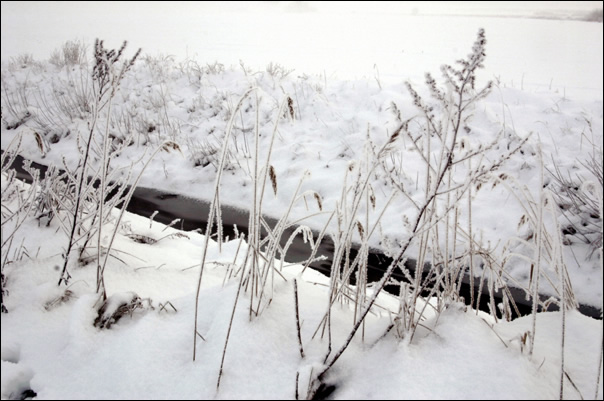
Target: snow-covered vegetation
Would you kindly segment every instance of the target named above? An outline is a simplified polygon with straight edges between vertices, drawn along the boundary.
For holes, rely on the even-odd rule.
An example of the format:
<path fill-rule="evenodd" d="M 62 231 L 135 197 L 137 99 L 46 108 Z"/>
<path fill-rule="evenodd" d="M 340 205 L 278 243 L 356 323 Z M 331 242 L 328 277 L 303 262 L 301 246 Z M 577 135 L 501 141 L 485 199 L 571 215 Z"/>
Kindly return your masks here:
<path fill-rule="evenodd" d="M 76 398 L 583 398 L 602 397 L 602 322 L 579 314 L 578 303 L 602 309 L 602 100 L 573 100 L 559 93 L 531 93 L 479 77 L 489 49 L 481 29 L 468 56 L 425 76 L 425 83 L 388 84 L 379 79 L 342 81 L 296 73 L 275 62 L 256 72 L 243 63 L 235 67 L 140 54 L 126 46 L 110 51 L 99 40 L 90 49 L 82 42 L 67 42 L 43 63 L 25 55 L 2 64 L 2 311 L 2 397 Z M 152 187 L 212 202 L 204 233 L 181 231 L 124 211 L 133 191 L 124 184 Z M 250 210 L 248 229 L 227 240 L 221 234 L 221 204 Z M 54 168 L 28 185 L 17 180 L 11 166 L 16 153 Z M 294 226 L 313 252 L 306 264 L 288 264 L 285 229 Z M 379 282 L 367 281 L 367 254 L 377 248 L 394 259 Z M 334 243 L 330 278 L 307 267 L 319 257 L 316 244 L 327 235 Z M 458 288 L 466 277 L 472 286 L 491 295 L 485 312 L 478 311 L 478 299 L 461 299 Z M 533 304 L 533 313 L 520 318 L 507 288 L 520 289 Z M 406 259 L 414 259 L 427 270 L 408 270 Z M 396 296 L 383 291 L 387 284 L 401 288 Z M 392 279 L 395 270 L 406 276 L 405 282 Z M 263 215 L 278 219 L 269 227 Z M 560 312 L 542 312 L 553 304 Z M 352 243 L 361 250 L 351 257 Z"/>

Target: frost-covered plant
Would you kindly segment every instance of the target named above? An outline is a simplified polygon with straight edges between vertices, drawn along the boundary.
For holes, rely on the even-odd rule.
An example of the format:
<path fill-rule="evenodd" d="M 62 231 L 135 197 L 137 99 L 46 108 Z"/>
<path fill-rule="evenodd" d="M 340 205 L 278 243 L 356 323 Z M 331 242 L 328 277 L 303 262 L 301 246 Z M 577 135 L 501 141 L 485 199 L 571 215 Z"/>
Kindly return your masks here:
<path fill-rule="evenodd" d="M 30 67 L 33 67 L 39 70 L 42 68 L 42 64 L 40 62 L 36 61 L 32 54 L 28 53 L 22 53 L 15 57 L 11 58 L 8 66 L 10 70 L 23 69 Z"/>
<path fill-rule="evenodd" d="M 49 62 L 54 65 L 61 68 L 67 66 L 71 66 L 87 64 L 87 57 L 86 55 L 88 50 L 86 45 L 81 41 L 77 40 L 71 41 L 71 40 L 66 42 L 59 48 L 54 50 L 49 58 Z"/>
<path fill-rule="evenodd" d="M 426 101 L 409 82 L 407 88 L 420 115 L 415 118 L 401 122 L 398 129 L 390 135 L 386 145 L 393 147 L 399 137 L 405 136 L 412 140 L 424 164 L 424 197 L 419 200 L 412 198 L 402 182 L 394 186 L 416 208 L 416 215 L 410 217 L 407 225 L 408 235 L 401 243 L 384 275 L 373 287 L 371 295 L 364 302 L 357 318 L 344 343 L 332 353 L 330 345 L 324 360 L 324 368 L 315 375 L 307 395 L 309 399 L 313 398 L 325 387 L 324 380 L 327 373 L 348 347 L 382 291 L 390 281 L 393 274 L 398 268 L 410 278 L 411 284 L 401 284 L 405 291 L 401 292 L 402 305 L 401 312 L 395 320 L 401 321 L 400 333 L 407 339 L 412 338 L 427 305 L 418 301 L 422 292 L 428 292 L 441 300 L 440 310 L 458 299 L 458 294 L 449 290 L 458 286 L 463 274 L 457 259 L 460 255 L 451 251 L 437 252 L 433 241 L 438 241 L 439 226 L 446 222 L 447 231 L 455 219 L 454 211 L 463 198 L 471 199 L 471 193 L 492 178 L 495 171 L 514 153 L 518 151 L 524 142 L 493 161 L 486 161 L 483 156 L 486 150 L 495 145 L 497 139 L 491 143 L 474 149 L 466 149 L 462 137 L 474 104 L 479 100 L 487 96 L 491 88 L 491 83 L 480 89 L 476 87 L 476 73 L 484 65 L 486 39 L 482 28 L 467 59 L 458 60 L 456 66 L 445 65 L 441 68 L 446 87 L 440 88 L 431 74 L 426 74 L 426 83 L 431 99 Z M 405 265 L 408 250 L 413 246 L 420 251 L 417 268 L 410 274 Z M 473 237 L 467 233 L 469 249 L 459 250 L 462 255 L 472 256 L 476 254 L 472 249 Z M 468 274 L 472 277 L 472 259 L 468 260 L 462 257 L 470 267 Z M 414 119 L 421 119 L 418 124 L 409 124 Z M 428 271 L 424 272 L 424 260 L 427 264 Z M 458 232 L 458 228 L 454 226 L 452 235 Z M 382 151 L 378 151 L 376 155 L 379 160 Z M 458 171 L 463 171 L 461 178 Z"/>
<path fill-rule="evenodd" d="M 270 62 L 266 68 L 266 72 L 272 77 L 273 81 L 273 90 L 276 85 L 294 71 L 294 69 L 287 69 L 282 65 L 278 63 Z"/>
<path fill-rule="evenodd" d="M 191 137 L 187 138 L 188 146 L 189 158 L 195 167 L 205 167 L 211 165 L 218 171 L 219 165 L 220 147 L 218 143 L 215 143 L 212 137 L 209 136 L 202 140 L 198 140 Z M 236 165 L 236 160 L 231 150 L 227 150 L 227 154 L 224 166 L 221 167 L 229 171 L 235 169 Z"/>
<path fill-rule="evenodd" d="M 398 195 L 394 190 L 384 205 L 377 205 L 375 193 L 371 184 L 371 180 L 379 167 L 382 159 L 391 151 L 401 131 L 392 135 L 386 143 L 378 150 L 374 149 L 371 142 L 366 143 L 364 156 L 360 160 L 350 163 L 344 177 L 341 196 L 333 214 L 337 224 L 337 231 L 332 236 L 334 247 L 330 276 L 329 299 L 326 311 L 319 325 L 315 331 L 315 336 L 322 326 L 322 335 L 327 332 L 328 342 L 331 349 L 331 309 L 336 302 L 351 302 L 354 306 L 354 323 L 361 319 L 361 311 L 367 304 L 367 294 L 369 281 L 368 274 L 369 266 L 370 240 L 379 226 L 381 218 Z M 369 221 L 370 212 L 379 210 L 379 214 L 375 221 Z"/>
<path fill-rule="evenodd" d="M 592 257 L 597 250 L 602 248 L 602 219 L 600 209 L 603 193 L 603 184 L 602 149 L 593 144 L 593 151 L 588 160 L 581 162 L 590 176 L 564 174 L 557 163 L 553 162 L 553 170 L 548 170 L 553 180 L 554 189 L 553 194 L 556 202 L 560 208 L 566 222 L 562 229 L 565 236 L 576 239 L 590 246 Z"/>
<path fill-rule="evenodd" d="M 35 204 L 36 190 L 39 177 L 36 171 L 32 175 L 32 184 L 24 186 L 17 180 L 15 170 L 11 168 L 19 151 L 21 142 L 21 136 L 17 136 L 4 150 L 0 159 L 1 199 L 1 208 L 0 212 L 1 218 L 0 232 L 1 266 L 1 278 L 0 282 L 2 298 L 2 313 L 9 312 L 4 304 L 4 297 L 7 292 L 5 288 L 7 278 L 4 273 L 6 266 L 16 260 L 20 260 L 24 251 L 22 244 L 18 245 L 14 241 L 21 227 L 25 223 Z"/>
<path fill-rule="evenodd" d="M 160 151 L 180 150 L 179 146 L 172 141 L 161 142 L 144 165 L 138 176 L 131 179 L 133 164 L 141 161 L 147 153 L 128 167 L 115 167 L 112 162 L 125 148 L 133 143 L 133 132 L 125 127 L 124 119 L 114 117 L 114 100 L 126 73 L 132 68 L 140 53 L 140 48 L 133 57 L 125 60 L 126 41 L 119 49 L 111 50 L 105 48 L 102 41 L 96 40 L 94 47 L 94 63 L 90 67 L 82 61 L 84 46 L 79 42 L 72 42 L 64 45 L 59 78 L 51 80 L 51 91 L 48 85 L 33 86 L 27 81 L 12 80 L 10 88 L 3 75 L 3 121 L 7 110 L 7 129 L 14 129 L 24 126 L 29 128 L 43 157 L 60 138 L 61 133 L 75 136 L 79 158 L 75 167 L 64 160 L 62 166 L 50 166 L 39 186 L 33 186 L 33 197 L 28 205 L 40 222 L 47 225 L 56 224 L 61 228 L 69 239 L 63 254 L 63 266 L 58 284 L 67 284 L 70 278 L 68 267 L 76 248 L 78 264 L 86 264 L 96 260 L 97 276 L 96 290 L 106 299 L 104 271 L 119 224 L 137 183 L 151 159 Z M 112 210 L 116 207 L 121 208 L 108 245 L 103 244 L 103 230 L 105 225 L 113 221 Z M 88 127 L 81 129 L 81 121 L 86 121 Z M 37 174 L 33 169 L 25 168 L 33 175 Z"/>
<path fill-rule="evenodd" d="M 91 112 L 94 95 L 92 91 L 92 79 L 86 63 L 83 63 L 49 73 L 45 71 L 31 71 L 31 66 L 27 66 L 28 74 L 22 74 L 8 70 L 2 72 L 2 96 L 3 116 L 9 130 L 25 126 L 38 133 L 46 141 L 51 144 L 57 143 L 63 138 L 71 135 L 70 124 L 87 119 Z M 49 83 L 44 85 L 40 82 Z"/>
<path fill-rule="evenodd" d="M 233 127 L 235 115 L 233 113 L 228 124 L 223 144 L 221 151 L 215 183 L 214 194 L 209 210 L 209 215 L 207 221 L 204 245 L 202 246 L 201 265 L 197 288 L 195 303 L 193 354 L 193 359 L 195 362 L 196 356 L 197 337 L 201 335 L 197 328 L 198 324 L 199 298 L 210 238 L 214 228 L 214 224 L 216 224 L 217 236 L 220 245 L 222 238 L 222 223 L 220 201 L 220 191 L 223 168 L 227 158 L 230 137 Z M 242 95 L 237 104 L 235 111 L 239 108 L 244 100 L 255 88 L 250 88 Z M 239 296 L 239 290 L 235 304 L 235 309 Z"/>
<path fill-rule="evenodd" d="M 140 58 L 148 68 L 153 78 L 153 82 L 156 83 L 165 82 L 169 77 L 169 72 L 173 69 L 175 62 L 175 58 L 173 55 L 159 54 L 155 56 L 146 55 Z"/>
<path fill-rule="evenodd" d="M 224 346 L 217 384 L 217 389 L 219 389 L 234 316 L 243 294 L 249 295 L 249 319 L 251 320 L 261 315 L 272 301 L 275 280 L 285 279 L 281 275 L 279 266 L 274 262 L 278 252 L 284 257 L 293 238 L 298 235 L 313 238 L 308 227 L 299 227 L 290 234 L 287 230 L 292 227 L 289 218 L 293 205 L 307 196 L 315 197 L 320 202 L 320 196 L 314 192 L 300 193 L 301 185 L 308 174 L 303 174 L 296 189 L 292 195 L 290 204 L 284 214 L 273 227 L 269 226 L 262 216 L 263 201 L 270 185 L 274 194 L 278 192 L 277 175 L 271 163 L 271 157 L 278 126 L 290 98 L 286 96 L 281 103 L 277 113 L 265 159 L 261 160 L 260 149 L 259 114 L 259 100 L 256 96 L 256 121 L 254 135 L 254 145 L 252 152 L 252 166 L 249 172 L 252 178 L 252 195 L 253 199 L 250 210 L 247 239 L 249 246 L 243 262 L 237 273 L 239 282 Z M 207 223 L 205 241 L 202 248 L 201 265 L 196 295 L 193 350 L 193 360 L 196 360 L 197 338 L 203 338 L 198 329 L 199 295 L 206 262 L 209 241 L 215 227 L 220 248 L 222 240 L 222 222 L 220 204 L 220 190 L 222 175 L 226 165 L 229 148 L 229 143 L 232 138 L 234 122 L 238 111 L 244 102 L 257 88 L 253 86 L 243 94 L 235 106 L 228 123 L 223 144 L 220 153 L 214 192 Z M 310 239 L 312 251 L 307 264 L 314 258 L 320 239 L 316 242 Z"/>
<path fill-rule="evenodd" d="M 103 209 L 105 198 L 111 185 L 108 168 L 112 154 L 112 149 L 108 141 L 109 133 L 109 124 L 111 113 L 111 102 L 125 73 L 131 68 L 140 53 L 140 49 L 132 58 L 123 62 L 120 59 L 126 47 L 125 41 L 119 50 L 108 50 L 104 48 L 103 42 L 97 39 L 94 48 L 94 64 L 92 72 L 93 85 L 95 97 L 92 114 L 90 118 L 87 139 L 81 138 L 85 143 L 81 149 L 81 157 L 77 170 L 69 174 L 73 180 L 75 202 L 71 211 L 72 215 L 68 244 L 64 256 L 64 260 L 60 278 L 58 284 L 63 283 L 67 284 L 70 276 L 67 270 L 70 254 L 74 246 L 81 238 L 78 228 L 82 228 L 81 224 L 83 204 L 89 196 L 97 199 L 97 204 L 98 213 L 92 214 L 99 224 L 98 243 L 99 262 L 97 268 L 97 292 L 103 285 L 103 296 L 106 298 L 101 271 L 100 258 L 101 251 L 100 242 L 102 225 L 106 222 Z M 103 133 L 101 130 L 102 144 L 99 149 L 102 159 L 100 169 L 91 166 L 89 160 L 96 144 L 97 126 L 106 107 L 107 109 L 105 119 L 107 125 Z M 94 184 L 97 178 L 100 182 L 98 197 L 90 195 L 94 190 Z"/>
<path fill-rule="evenodd" d="M 182 73 L 186 75 L 188 79 L 189 84 L 196 85 L 200 88 L 201 77 L 205 74 L 204 67 L 200 65 L 197 61 L 190 59 L 186 59 L 186 60 L 178 64 L 177 67 L 180 71 Z"/>
<path fill-rule="evenodd" d="M 205 74 L 212 75 L 216 75 L 221 74 L 225 72 L 225 68 L 224 64 L 220 63 L 217 61 L 213 62 L 215 63 L 207 63 L 205 67 L 202 67 Z"/>
<path fill-rule="evenodd" d="M 526 239 L 522 238 L 511 239 L 509 243 L 521 245 L 522 252 L 506 252 L 503 263 L 504 265 L 514 258 L 524 260 L 530 267 L 530 277 L 526 293 L 532 300 L 532 328 L 528 335 L 528 356 L 532 357 L 535 344 L 537 312 L 540 305 L 543 310 L 547 310 L 551 304 L 557 305 L 561 311 L 560 378 L 560 399 L 564 399 L 564 392 L 565 374 L 568 378 L 564 365 L 566 325 L 566 311 L 576 309 L 578 304 L 574 294 L 563 251 L 565 244 L 563 237 L 564 233 L 559 223 L 559 201 L 563 198 L 555 187 L 545 185 L 543 156 L 539 145 L 538 154 L 540 165 L 540 182 L 538 195 L 535 199 L 526 186 L 520 186 L 508 177 L 509 182 L 503 183 L 519 201 L 524 211 L 520 221 L 519 227 L 527 226 L 529 234 Z M 548 285 L 554 292 L 553 296 L 543 299 L 540 292 L 543 284 Z M 601 188 L 600 186 L 598 213 L 601 214 Z"/>

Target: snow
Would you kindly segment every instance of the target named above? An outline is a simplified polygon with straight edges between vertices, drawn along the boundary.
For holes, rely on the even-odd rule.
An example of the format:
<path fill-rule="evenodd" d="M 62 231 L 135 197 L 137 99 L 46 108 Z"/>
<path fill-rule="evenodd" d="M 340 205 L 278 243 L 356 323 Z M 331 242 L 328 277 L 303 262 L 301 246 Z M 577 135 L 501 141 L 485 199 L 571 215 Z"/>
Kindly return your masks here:
<path fill-rule="evenodd" d="M 241 265 L 249 244 L 236 238 L 221 245 L 210 240 L 199 300 L 195 300 L 204 235 L 186 232 L 128 213 L 116 228 L 116 210 L 103 229 L 103 245 L 115 228 L 118 235 L 104 276 L 109 300 L 103 316 L 108 317 L 120 306 L 139 296 L 141 305 L 104 330 L 94 326 L 102 302 L 96 293 L 96 264 L 69 263 L 70 286 L 57 286 L 67 239 L 55 218 L 48 227 L 33 218 L 26 219 L 16 235 L 3 275 L 7 279 L 1 328 L 2 399 L 15 399 L 31 388 L 39 399 L 190 399 L 281 399 L 306 398 L 310 378 L 323 368 L 328 345 L 327 334 L 313 336 L 327 308 L 330 278 L 288 263 L 274 279 L 272 298 L 257 317 L 250 318 L 250 294 L 243 293 L 233 314 L 240 276 L 228 278 L 234 266 Z M 408 78 L 423 96 L 423 73 L 430 70 L 436 78 L 439 65 L 465 56 L 478 27 L 476 19 L 434 16 L 419 20 L 406 16 L 404 29 L 381 43 L 363 34 L 367 31 L 344 30 L 356 38 L 357 51 L 341 59 L 343 65 L 365 65 L 338 77 L 305 64 L 286 52 L 273 56 L 286 67 L 263 69 L 267 62 L 251 53 L 235 51 L 224 42 L 214 43 L 226 66 L 186 63 L 179 57 L 148 57 L 140 59 L 127 74 L 113 103 L 115 139 L 126 137 L 118 119 L 131 123 L 138 134 L 113 165 L 142 167 L 141 156 L 166 140 L 178 142 L 181 151 L 160 152 L 142 175 L 140 185 L 211 201 L 216 175 L 216 155 L 207 149 L 220 148 L 230 114 L 246 89 L 257 87 L 238 112 L 221 189 L 221 202 L 248 210 L 252 204 L 253 128 L 257 120 L 260 132 L 260 161 L 266 158 L 276 120 L 278 125 L 270 163 L 277 175 L 277 194 L 267 188 L 262 211 L 279 219 L 286 211 L 300 180 L 306 197 L 294 203 L 289 221 L 300 220 L 319 231 L 342 198 L 342 191 L 365 166 L 369 144 L 381 147 L 398 126 L 397 109 L 404 120 L 419 115 L 402 81 Z M 327 375 L 324 382 L 334 386 L 333 399 L 542 399 L 559 397 L 562 323 L 564 328 L 565 399 L 602 397 L 601 365 L 602 322 L 573 311 L 537 313 L 535 347 L 530 356 L 526 333 L 532 332 L 532 315 L 506 322 L 454 302 L 440 315 L 428 313 L 412 340 L 386 332 L 399 306 L 398 298 L 382 292 L 365 325 Z M 487 70 L 479 74 L 479 84 L 497 76 L 493 92 L 474 106 L 463 141 L 468 150 L 491 142 L 499 132 L 502 138 L 484 154 L 490 162 L 528 136 L 524 151 L 513 154 L 500 170 L 515 180 L 510 185 L 537 199 L 541 185 L 538 151 L 542 150 L 544 164 L 587 181 L 595 179 L 581 162 L 602 146 L 602 28 L 598 23 L 507 19 L 487 19 Z M 21 154 L 39 163 L 78 166 L 77 136 L 87 131 L 87 121 L 76 113 L 68 118 L 58 110 L 47 112 L 43 102 L 73 101 L 69 94 L 57 94 L 57 88 L 81 89 L 89 74 L 75 66 L 62 69 L 47 63 L 22 66 L 5 62 L 3 3 L 2 149 L 22 134 Z M 508 248 L 521 255 L 529 252 L 513 239 L 527 237 L 526 226 L 519 225 L 527 199 L 519 202 L 507 187 L 490 183 L 473 192 L 472 227 L 481 244 L 499 256 Z M 602 308 L 602 254 L 590 255 L 590 247 L 569 236 L 571 243 L 562 250 L 577 301 Z M 399 138 L 389 166 L 402 166 L 397 175 L 413 200 L 422 200 L 425 172 L 409 138 Z M 382 248 L 410 234 L 404 218 L 415 216 L 413 205 L 398 196 L 368 243 Z M 337 302 L 332 309 L 331 333 L 334 352 L 343 344 L 354 322 L 354 303 Z M 385 174 L 377 169 L 371 183 L 377 207 L 361 204 L 358 216 L 374 225 L 392 190 Z M 299 47 L 310 63 L 329 59 L 336 47 L 314 47 L 318 39 L 310 35 Z M 528 283 L 530 264 L 521 258 L 512 258 L 505 269 L 514 281 Z M 297 279 L 304 359 L 298 351 L 293 281 Z M 368 60 L 377 60 L 399 45 L 406 57 L 378 64 L 379 73 Z M 284 18 L 278 31 L 295 30 L 309 21 Z M 294 118 L 276 115 L 288 95 L 293 100 Z M 6 107 L 8 100 L 18 113 L 28 111 L 32 117 L 15 129 L 8 129 L 21 118 Z M 193 362 L 195 305 L 199 305 L 197 352 Z M 213 33 L 222 20 L 215 14 L 203 28 Z M 464 198 L 458 225 L 467 227 L 469 217 Z M 227 336 L 230 332 L 219 390 L 217 384 Z M 229 54 L 251 61 L 250 67 L 241 67 Z M 240 45 L 250 51 L 249 42 L 258 40 L 242 35 Z M 255 16 L 259 23 L 275 22 L 274 16 Z M 15 198 L 2 206 L 4 212 L 18 206 Z M 543 282 L 541 291 L 552 296 L 557 291 Z M 32 131 L 45 137 L 43 153 Z M 462 181 L 466 166 L 460 166 L 453 177 Z M 29 94 L 36 104 L 23 104 L 21 94 Z M 317 208 L 313 192 L 321 196 L 323 213 Z M 513 47 L 530 36 L 532 45 Z M 408 33 L 427 38 L 425 46 Z M 2 191 L 7 190 L 7 177 L 2 175 Z M 3 223 L 3 235 L 13 226 Z M 297 69 L 287 74 L 289 64 Z"/>
<path fill-rule="evenodd" d="M 59 254 L 36 262 L 25 260 L 12 264 L 5 272 L 11 279 L 6 304 L 10 312 L 2 315 L 2 398 L 9 398 L 28 388 L 34 389 L 40 399 L 96 398 L 113 399 L 155 398 L 290 399 L 294 397 L 296 372 L 300 372 L 300 395 L 304 396 L 308 381 L 303 379 L 312 367 L 316 370 L 325 351 L 325 341 L 310 340 L 325 308 L 327 288 L 314 283 L 327 283 L 327 278 L 308 269 L 298 281 L 302 331 L 305 359 L 300 358 L 296 336 L 292 279 L 299 275 L 301 266 L 285 267 L 283 273 L 289 282 L 281 281 L 276 287 L 273 302 L 259 318 L 250 322 L 246 305 L 237 309 L 226 359 L 220 391 L 216 393 L 216 382 L 226 333 L 237 287 L 236 281 L 221 285 L 226 267 L 216 264 L 206 271 L 201 292 L 199 329 L 206 340 L 200 342 L 196 362 L 192 361 L 192 322 L 197 269 L 183 270 L 198 260 L 202 235 L 188 232 L 188 238 L 178 237 L 152 245 L 135 243 L 125 235 L 120 235 L 115 248 L 145 258 L 139 261 L 124 255 L 127 265 L 116 261 L 111 263 L 106 280 L 110 293 L 123 297 L 123 293 L 130 291 L 150 300 L 155 309 L 141 309 L 123 318 L 107 331 L 93 327 L 98 299 L 89 286 L 94 282 L 94 270 L 89 266 L 73 270 L 72 298 L 47 310 L 43 307 L 65 290 L 54 285 L 58 273 L 52 266 L 60 260 Z M 369 318 L 364 342 L 358 337 L 328 378 L 338 387 L 333 395 L 337 399 L 363 398 L 370 399 L 431 398 L 504 399 L 556 398 L 558 389 L 561 312 L 538 313 L 536 347 L 532 359 L 522 351 L 520 337 L 532 326 L 530 317 L 494 324 L 491 317 L 456 304 L 441 315 L 438 321 L 428 320 L 423 324 L 433 331 L 423 330 L 410 345 L 390 336 L 376 343 L 390 321 L 386 313 Z M 575 312 L 567 316 L 565 368 L 585 398 L 593 395 L 599 358 L 602 323 Z M 333 344 L 340 344 L 352 317 L 352 309 L 344 305 L 334 309 Z M 228 261 L 234 253 L 237 241 L 230 241 L 220 254 L 215 243 L 211 244 L 209 261 Z M 134 232 L 149 232 L 147 219 L 129 214 L 126 221 Z M 48 247 L 62 247 L 60 238 L 47 237 Z M 159 311 L 158 304 L 171 301 L 176 310 Z M 574 399 L 579 396 L 567 382 L 566 397 Z M 151 234 L 161 235 L 162 225 L 154 222 Z M 391 296 L 385 295 L 382 301 L 386 306 Z"/>

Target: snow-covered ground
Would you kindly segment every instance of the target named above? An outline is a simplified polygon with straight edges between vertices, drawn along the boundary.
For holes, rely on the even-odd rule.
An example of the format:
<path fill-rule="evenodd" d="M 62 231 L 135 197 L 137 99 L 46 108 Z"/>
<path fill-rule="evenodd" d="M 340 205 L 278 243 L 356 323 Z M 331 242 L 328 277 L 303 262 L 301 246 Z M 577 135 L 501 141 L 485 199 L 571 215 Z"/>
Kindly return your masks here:
<path fill-rule="evenodd" d="M 59 302 L 66 288 L 56 286 L 61 256 L 55 252 L 65 245 L 53 228 L 39 229 L 36 221 L 26 223 L 29 242 L 42 245 L 38 258 L 12 263 L 5 273 L 9 276 L 8 314 L 2 314 L 2 399 L 18 397 L 24 389 L 33 388 L 39 399 L 184 399 L 294 399 L 298 371 L 300 399 L 305 397 L 310 371 L 319 369 L 327 348 L 327 339 L 311 338 L 325 312 L 328 295 L 327 278 L 308 269 L 298 280 L 300 322 L 305 358 L 299 356 L 292 280 L 300 273 L 300 266 L 286 267 L 276 285 L 273 301 L 260 317 L 249 322 L 249 298 L 242 299 L 234 320 L 219 393 L 215 390 L 224 343 L 236 295 L 238 279 L 224 285 L 225 263 L 232 263 L 239 241 L 228 242 L 220 253 L 213 242 L 207 259 L 214 262 L 205 272 L 200 299 L 199 330 L 206 340 L 199 343 L 196 361 L 192 361 L 193 319 L 198 268 L 203 236 L 196 234 L 167 238 L 152 245 L 137 243 L 123 234 L 137 233 L 157 239 L 178 232 L 155 222 L 150 230 L 148 220 L 131 214 L 124 220 L 129 229 L 119 236 L 115 247 L 122 262 L 114 260 L 108 268 L 106 280 L 108 292 L 124 298 L 130 291 L 150 300 L 153 310 L 147 304 L 105 331 L 95 328 L 94 266 L 73 269 L 70 298 Z M 529 358 L 522 336 L 531 331 L 531 317 L 495 324 L 490 316 L 453 305 L 437 320 L 428 319 L 422 324 L 429 329 L 419 333 L 411 344 L 390 335 L 379 340 L 392 320 L 385 310 L 369 316 L 363 342 L 359 336 L 331 373 L 330 381 L 337 386 L 334 399 L 462 398 L 467 399 L 554 399 L 559 393 L 561 313 L 538 313 L 534 354 Z M 585 399 L 594 397 L 599 360 L 602 322 L 571 312 L 566 319 L 565 369 Z M 339 347 L 353 322 L 353 310 L 344 304 L 334 308 L 332 326 L 334 348 Z M 378 302 L 395 310 L 398 300 L 385 294 Z M 565 398 L 578 399 L 580 394 L 566 381 Z M 169 303 L 166 311 L 158 306 Z"/>
<path fill-rule="evenodd" d="M 105 275 L 106 289 L 114 301 L 140 296 L 141 306 L 107 330 L 94 327 L 97 305 L 95 264 L 70 267 L 70 287 L 56 287 L 68 238 L 55 218 L 47 228 L 33 218 L 26 219 L 14 239 L 12 250 L 2 255 L 7 314 L 2 314 L 2 398 L 15 398 L 31 387 L 39 398 L 281 398 L 306 397 L 310 377 L 322 369 L 328 345 L 327 334 L 313 336 L 327 309 L 330 279 L 298 266 L 285 266 L 272 287 L 271 303 L 256 317 L 249 319 L 250 293 L 242 295 L 229 330 L 239 279 L 224 280 L 233 265 L 242 265 L 247 245 L 236 240 L 221 246 L 211 242 L 198 302 L 195 296 L 204 237 L 195 233 L 183 233 L 128 213 L 121 223 Z M 302 220 L 312 228 L 320 231 L 334 209 L 342 205 L 343 191 L 373 160 L 370 148 L 383 146 L 403 121 L 412 118 L 410 131 L 421 130 L 422 117 L 402 79 L 408 79 L 421 94 L 428 97 L 421 75 L 428 70 L 438 79 L 438 66 L 466 56 L 477 30 L 457 18 L 454 33 L 441 32 L 445 44 L 430 51 L 439 58 L 426 61 L 412 40 L 406 46 L 409 64 L 395 77 L 382 64 L 369 79 L 340 80 L 326 74 L 305 74 L 274 63 L 263 70 L 168 57 L 142 56 L 125 76 L 112 104 L 108 131 L 116 145 L 132 140 L 112 165 L 142 168 L 141 155 L 168 140 L 177 143 L 180 151 L 160 152 L 143 173 L 140 184 L 207 200 L 213 198 L 219 153 L 230 117 L 235 113 L 229 155 L 221 189 L 221 202 L 248 210 L 253 203 L 254 131 L 258 123 L 260 158 L 264 162 L 270 148 L 276 186 L 264 193 L 263 211 L 276 218 L 283 216 L 301 179 L 303 198 L 293 204 L 289 221 Z M 537 54 L 505 46 L 504 34 L 487 35 L 487 71 L 479 71 L 479 84 L 495 77 L 492 93 L 471 106 L 458 142 L 467 153 L 496 141 L 479 161 L 487 166 L 526 139 L 521 151 L 513 153 L 483 186 L 473 187 L 470 219 L 467 196 L 459 204 L 458 226 L 472 228 L 475 244 L 505 261 L 504 270 L 511 282 L 528 287 L 532 275 L 531 226 L 521 223 L 542 194 L 541 187 L 559 193 L 550 171 L 571 177 L 580 190 L 590 191 L 589 182 L 597 182 L 587 163 L 602 158 L 602 32 L 600 24 L 570 21 L 532 21 L 531 30 L 545 36 Z M 532 316 L 506 322 L 455 303 L 439 314 L 428 313 L 412 340 L 387 330 L 399 309 L 399 298 L 380 293 L 374 312 L 324 380 L 335 387 L 334 398 L 558 398 L 562 351 L 560 334 L 564 331 L 564 398 L 602 397 L 602 381 L 597 378 L 601 364 L 602 323 L 573 312 L 537 313 L 533 355 L 528 352 L 533 324 Z M 90 71 L 77 66 L 60 67 L 44 62 L 2 62 L 2 149 L 21 136 L 21 155 L 45 164 L 77 166 L 90 117 L 77 96 L 91 89 Z M 408 222 L 417 212 L 413 204 L 425 198 L 426 170 L 411 136 L 401 135 L 381 166 L 368 175 L 371 189 L 357 214 L 358 221 L 376 229 L 368 244 L 393 250 L 412 233 Z M 566 230 L 560 249 L 577 301 L 598 307 L 602 305 L 602 256 L 579 236 Z M 330 313 L 333 350 L 341 348 L 356 319 L 354 304 L 338 301 Z M 551 237 L 570 223 L 601 224 L 601 215 L 587 218 L 560 212 L 547 225 Z M 293 279 L 297 278 L 303 359 L 298 348 Z M 544 280 L 539 291 L 556 297 L 561 285 L 551 265 L 550 284 Z M 194 305 L 199 304 L 198 331 L 203 337 L 192 362 Z M 527 66 L 533 67 L 547 65 L 536 78 L 512 79 Z M 3 236 L 10 231 L 4 220 L 19 204 L 15 198 L 3 203 Z M 380 213 L 396 189 L 390 178 L 404 187 L 407 198 L 399 193 L 380 220 Z M 524 20 L 497 20 L 520 37 Z M 230 334 L 220 389 L 215 390 L 228 329 Z M 462 183 L 469 167 L 462 163 L 453 173 L 453 181 Z M 557 27 L 563 27 L 570 43 L 550 40 Z M 237 102 L 249 88 L 255 88 L 238 109 Z M 159 241 L 152 244 L 138 243 L 142 235 Z M 334 218 L 327 234 L 334 235 L 339 231 Z M 594 63 L 584 63 L 581 57 L 595 57 Z M 375 208 L 369 207 L 369 194 L 375 198 Z M 586 71 L 572 74 L 578 64 Z M 1 191 L 8 191 L 5 175 Z M 419 245 L 410 248 L 415 258 Z M 109 222 L 104 234 L 114 230 Z"/>

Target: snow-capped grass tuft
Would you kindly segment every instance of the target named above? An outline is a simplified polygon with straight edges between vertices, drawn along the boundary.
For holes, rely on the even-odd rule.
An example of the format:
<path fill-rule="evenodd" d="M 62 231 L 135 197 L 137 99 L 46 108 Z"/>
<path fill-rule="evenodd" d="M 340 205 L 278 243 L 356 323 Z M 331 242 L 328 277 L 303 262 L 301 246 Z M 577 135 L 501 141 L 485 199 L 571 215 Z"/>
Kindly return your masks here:
<path fill-rule="evenodd" d="M 103 329 L 110 329 L 112 325 L 118 322 L 123 317 L 127 315 L 131 317 L 136 310 L 144 309 L 143 302 L 139 296 L 131 291 L 126 293 L 115 293 L 103 301 L 98 309 L 98 314 L 94 322 L 94 326 Z"/>

